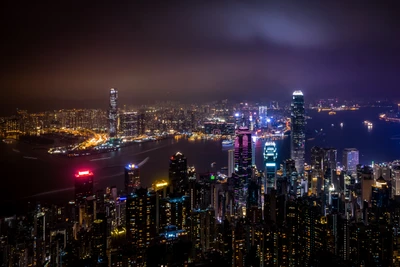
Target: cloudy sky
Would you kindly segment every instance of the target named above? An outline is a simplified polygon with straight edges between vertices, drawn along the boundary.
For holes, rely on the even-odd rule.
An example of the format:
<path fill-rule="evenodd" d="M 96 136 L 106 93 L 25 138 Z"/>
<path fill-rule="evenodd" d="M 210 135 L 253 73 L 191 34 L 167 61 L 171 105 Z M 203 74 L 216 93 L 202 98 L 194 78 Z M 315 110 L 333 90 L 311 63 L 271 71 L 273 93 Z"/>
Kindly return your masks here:
<path fill-rule="evenodd" d="M 54 1 L 50 6 L 33 1 L 30 5 L 7 4 L 1 8 L 0 81 L 2 96 L 0 100 L 0 111 L 21 108 L 33 110 L 50 108 L 87 107 L 106 107 L 108 89 L 114 87 L 119 90 L 121 103 L 150 103 L 156 100 L 204 101 L 225 98 L 238 100 L 244 97 L 249 100 L 264 99 L 285 100 L 295 88 L 301 88 L 308 98 L 329 97 L 385 97 L 400 98 L 400 8 L 388 1 L 371 4 L 361 1 L 180 1 L 159 4 L 155 1 L 142 1 L 138 0 L 129 5 L 69 2 Z"/>

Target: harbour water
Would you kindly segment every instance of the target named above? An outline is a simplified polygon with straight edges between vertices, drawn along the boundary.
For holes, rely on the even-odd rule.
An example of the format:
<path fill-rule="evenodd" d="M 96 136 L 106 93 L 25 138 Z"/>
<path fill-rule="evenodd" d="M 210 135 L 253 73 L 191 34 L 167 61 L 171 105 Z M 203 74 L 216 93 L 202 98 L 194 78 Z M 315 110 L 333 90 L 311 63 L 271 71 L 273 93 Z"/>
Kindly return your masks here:
<path fill-rule="evenodd" d="M 73 199 L 73 192 L 74 172 L 80 169 L 91 169 L 95 174 L 95 189 L 103 189 L 107 186 L 116 186 L 123 189 L 123 168 L 128 163 L 138 163 L 148 158 L 146 162 L 141 168 L 141 174 L 142 184 L 147 187 L 151 185 L 154 180 L 168 177 L 168 171 L 169 157 L 177 151 L 184 153 L 188 160 L 188 165 L 194 165 L 198 173 L 212 170 L 211 163 L 216 162 L 215 169 L 227 166 L 227 149 L 223 148 L 220 141 L 190 141 L 183 139 L 170 139 L 133 145 L 114 152 L 87 157 L 68 158 L 47 154 L 45 150 L 32 150 L 31 146 L 24 143 L 0 144 L 1 190 L 0 203 L 9 208 L 17 202 L 56 200 L 63 203 Z M 325 112 L 309 111 L 308 115 L 313 119 L 307 120 L 306 162 L 310 157 L 309 153 L 312 146 L 333 147 L 338 148 L 338 160 L 341 160 L 342 150 L 347 147 L 354 147 L 360 149 L 360 163 L 369 164 L 373 161 L 378 162 L 389 161 L 400 158 L 400 138 L 400 124 L 390 123 L 379 120 L 378 115 L 382 110 L 365 108 L 358 111 L 342 111 L 333 116 Z M 290 156 L 290 137 L 285 137 L 282 141 L 277 141 L 279 163 Z M 263 142 L 256 142 L 256 165 L 262 170 L 262 156 Z M 366 120 L 371 121 L 373 126 L 368 128 L 363 122 Z"/>

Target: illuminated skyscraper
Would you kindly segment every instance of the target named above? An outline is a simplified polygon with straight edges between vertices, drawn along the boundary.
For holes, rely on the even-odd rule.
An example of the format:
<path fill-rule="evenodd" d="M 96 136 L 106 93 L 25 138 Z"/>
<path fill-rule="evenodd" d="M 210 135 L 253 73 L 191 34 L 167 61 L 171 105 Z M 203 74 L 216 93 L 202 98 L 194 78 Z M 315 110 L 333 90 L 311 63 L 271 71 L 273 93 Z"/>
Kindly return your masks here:
<path fill-rule="evenodd" d="M 322 177 L 324 173 L 323 171 L 324 157 L 324 152 L 322 148 L 315 146 L 311 148 L 311 162 L 312 176 L 315 177 Z"/>
<path fill-rule="evenodd" d="M 267 125 L 267 106 L 259 106 L 259 116 L 260 126 L 262 127 L 266 127 Z"/>
<path fill-rule="evenodd" d="M 269 193 L 272 189 L 276 189 L 276 172 L 277 168 L 276 165 L 277 153 L 276 146 L 275 142 L 267 142 L 265 143 L 264 152 L 265 174 L 265 181 L 264 186 L 265 190 Z"/>
<path fill-rule="evenodd" d="M 85 171 L 80 171 L 76 174 L 75 175 L 75 200 L 77 204 L 81 203 L 82 201 L 88 197 L 93 195 L 93 174 L 91 171 L 87 170 Z"/>
<path fill-rule="evenodd" d="M 141 188 L 136 191 L 136 193 L 127 197 L 126 212 L 126 223 L 127 239 L 130 245 L 131 245 L 135 248 L 134 255 L 138 264 L 137 266 L 144 266 L 146 249 L 150 246 L 152 241 L 156 236 L 157 231 L 156 224 L 157 217 L 156 200 L 156 194 L 148 192 L 147 189 Z"/>
<path fill-rule="evenodd" d="M 357 149 L 353 148 L 345 148 L 343 152 L 343 162 L 342 162 L 344 170 L 352 174 L 355 174 L 357 171 L 357 166 L 359 163 L 359 152 Z"/>
<path fill-rule="evenodd" d="M 139 115 L 135 112 L 125 112 L 120 114 L 120 132 L 121 132 L 123 136 L 135 136 L 139 135 Z"/>
<path fill-rule="evenodd" d="M 331 170 L 332 171 L 336 171 L 337 163 L 337 150 L 334 148 L 324 148 L 324 160 L 323 165 L 325 172 L 329 167 Z"/>
<path fill-rule="evenodd" d="M 188 178 L 187 159 L 182 153 L 178 152 L 173 155 L 172 155 L 170 159 L 169 170 L 169 179 L 172 190 L 176 192 L 180 192 L 183 191 L 188 182 Z"/>
<path fill-rule="evenodd" d="M 397 161 L 393 163 L 391 167 L 392 169 L 392 197 L 395 198 L 399 198 L 400 194 L 400 161 Z"/>
<path fill-rule="evenodd" d="M 304 97 L 301 91 L 298 90 L 293 93 L 293 96 L 291 106 L 291 157 L 295 162 L 296 169 L 299 175 L 303 175 L 304 171 L 305 151 L 305 125 L 306 123 L 305 118 L 305 114 Z"/>
<path fill-rule="evenodd" d="M 109 102 L 110 100 L 109 107 L 109 117 L 108 115 L 109 121 L 109 133 L 110 137 L 114 137 L 117 135 L 118 121 L 118 113 L 117 104 L 118 96 L 118 92 L 116 89 L 112 88 L 111 90 L 110 88 L 110 97 Z"/>
<path fill-rule="evenodd" d="M 251 167 L 252 163 L 252 142 L 251 131 L 246 127 L 239 127 L 239 129 L 236 133 L 235 148 L 235 168 L 239 173 L 240 174 L 247 171 L 248 168 Z"/>
<path fill-rule="evenodd" d="M 126 194 L 130 194 L 140 187 L 140 170 L 138 165 L 130 164 L 128 164 L 125 168 L 125 190 Z"/>

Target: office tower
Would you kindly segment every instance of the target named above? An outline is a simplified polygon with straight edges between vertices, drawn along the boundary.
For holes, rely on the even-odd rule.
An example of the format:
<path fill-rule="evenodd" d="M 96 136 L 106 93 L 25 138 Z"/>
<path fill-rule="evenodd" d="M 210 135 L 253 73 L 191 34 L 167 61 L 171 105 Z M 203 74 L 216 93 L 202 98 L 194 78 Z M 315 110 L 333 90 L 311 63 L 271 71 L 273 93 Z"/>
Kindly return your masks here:
<path fill-rule="evenodd" d="M 371 167 L 367 166 L 362 166 L 358 171 L 360 177 L 359 178 L 361 182 L 361 204 L 363 209 L 364 207 L 364 202 L 370 202 L 371 200 L 371 195 L 372 193 L 371 188 L 374 183 L 373 175 L 373 171 Z"/>
<path fill-rule="evenodd" d="M 302 92 L 298 90 L 293 93 L 293 97 L 291 107 L 291 157 L 295 162 L 297 171 L 300 176 L 303 176 L 304 171 L 305 153 L 305 125 L 306 123 L 305 118 L 305 114 L 304 97 Z"/>
<path fill-rule="evenodd" d="M 197 190 L 197 181 L 196 183 L 197 178 L 196 171 L 194 167 L 194 166 L 190 167 L 189 166 L 188 172 L 189 188 L 190 206 L 190 211 L 194 210 L 197 204 L 197 195 L 198 197 Z"/>
<path fill-rule="evenodd" d="M 196 171 L 194 166 L 190 166 L 189 168 L 188 166 L 188 172 L 187 170 L 188 176 L 187 174 L 189 181 L 191 180 L 195 180 L 194 181 L 197 179 L 196 175 Z"/>
<path fill-rule="evenodd" d="M 143 111 L 139 113 L 137 117 L 138 133 L 140 135 L 144 135 L 146 131 L 146 119 L 145 114 Z"/>
<path fill-rule="evenodd" d="M 112 88 L 110 89 L 109 106 L 109 112 L 108 116 L 109 122 L 109 136 L 112 137 L 116 137 L 118 129 L 118 113 L 117 104 L 118 96 L 118 92 L 116 89 Z"/>
<path fill-rule="evenodd" d="M 325 172 L 326 170 L 326 169 L 330 168 L 332 172 L 336 171 L 337 165 L 337 150 L 334 148 L 325 148 L 323 149 L 324 153 L 324 158 L 323 165 Z"/>
<path fill-rule="evenodd" d="M 228 177 L 232 177 L 232 175 L 235 171 L 235 156 L 234 151 L 235 153 L 234 149 L 230 149 L 229 151 L 228 149 Z"/>
<path fill-rule="evenodd" d="M 264 190 L 268 193 L 269 193 L 271 189 L 276 189 L 276 171 L 277 169 L 276 164 L 277 154 L 276 143 L 274 142 L 266 142 L 264 148 L 264 155 L 265 173 L 265 177 Z"/>
<path fill-rule="evenodd" d="M 330 204 L 331 202 L 331 212 L 334 213 L 338 213 L 339 211 L 339 193 L 336 191 L 332 191 L 330 195 L 331 195 Z"/>
<path fill-rule="evenodd" d="M 75 175 L 75 200 L 76 204 L 80 204 L 88 197 L 93 195 L 93 178 L 94 176 L 92 172 L 88 170 L 84 170 L 86 171 L 80 171 L 76 174 Z"/>
<path fill-rule="evenodd" d="M 250 168 L 252 163 L 252 142 L 251 131 L 246 127 L 238 127 L 240 128 L 236 131 L 235 148 L 235 168 L 238 172 L 239 174 L 243 174 L 248 172 L 248 168 Z"/>
<path fill-rule="evenodd" d="M 262 127 L 267 127 L 267 106 L 259 106 L 259 115 L 258 113 L 259 117 L 260 125 Z"/>
<path fill-rule="evenodd" d="M 399 198 L 400 194 L 400 161 L 398 161 L 391 165 L 392 179 L 392 197 L 395 198 Z"/>
<path fill-rule="evenodd" d="M 386 164 L 375 164 L 373 165 L 374 173 L 374 179 L 376 180 L 382 176 L 386 181 L 390 181 L 392 176 L 390 175 L 392 175 L 390 166 Z"/>
<path fill-rule="evenodd" d="M 138 165 L 130 164 L 128 164 L 125 168 L 125 192 L 126 194 L 130 194 L 134 193 L 135 190 L 139 188 L 141 184 L 140 179 L 140 170 Z"/>
<path fill-rule="evenodd" d="M 180 192 L 184 191 L 186 186 L 188 182 L 187 161 L 186 157 L 185 157 L 182 153 L 178 152 L 176 153 L 170 157 L 169 172 L 169 179 L 171 187 L 173 192 Z"/>
<path fill-rule="evenodd" d="M 103 263 L 103 267 L 107 262 L 107 227 L 107 222 L 106 217 L 104 213 L 98 214 L 99 218 L 94 221 L 92 225 L 91 231 L 92 235 L 91 243 L 92 247 L 92 257 L 95 262 L 99 263 Z"/>
<path fill-rule="evenodd" d="M 284 171 L 283 169 L 284 173 L 284 177 L 289 177 L 293 174 L 291 173 L 297 172 L 295 165 L 295 161 L 292 159 L 287 159 L 286 161 L 285 159 L 284 166 Z"/>
<path fill-rule="evenodd" d="M 322 175 L 323 166 L 324 162 L 324 150 L 320 147 L 315 146 L 311 148 L 311 167 L 313 174 L 313 176 L 317 177 L 321 177 Z"/>
<path fill-rule="evenodd" d="M 343 152 L 343 159 L 342 166 L 343 164 L 343 169 L 351 174 L 356 174 L 357 170 L 357 166 L 359 163 L 359 152 L 357 149 L 353 148 L 345 148 Z"/>
<path fill-rule="evenodd" d="M 376 181 L 374 185 L 372 185 L 371 202 L 371 206 L 369 212 L 368 219 L 368 223 L 375 223 L 390 224 L 390 217 L 388 212 L 390 191 L 387 182 L 382 178 L 384 177 L 379 177 Z"/>
<path fill-rule="evenodd" d="M 157 216 L 156 209 L 156 194 L 147 191 L 147 189 L 141 188 L 136 191 L 136 193 L 127 197 L 126 212 L 126 227 L 128 243 L 135 248 L 134 254 L 137 264 L 145 262 L 145 254 L 146 250 L 150 245 L 152 241 L 156 236 L 157 231 L 156 226 L 156 220 Z"/>
<path fill-rule="evenodd" d="M 139 135 L 139 117 L 137 113 L 138 112 L 124 112 L 120 114 L 120 131 L 123 136 L 128 137 L 134 137 Z"/>

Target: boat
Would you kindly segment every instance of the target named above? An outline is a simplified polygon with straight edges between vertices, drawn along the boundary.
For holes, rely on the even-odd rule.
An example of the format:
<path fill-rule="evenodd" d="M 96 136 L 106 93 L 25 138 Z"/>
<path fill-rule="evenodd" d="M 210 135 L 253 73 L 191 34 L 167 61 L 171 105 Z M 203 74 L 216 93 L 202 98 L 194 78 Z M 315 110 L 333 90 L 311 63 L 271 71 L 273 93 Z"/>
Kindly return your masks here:
<path fill-rule="evenodd" d="M 235 145 L 234 144 L 234 141 L 232 140 L 223 140 L 222 142 L 222 146 L 226 147 L 231 146 Z"/>
<path fill-rule="evenodd" d="M 372 122 L 368 121 L 364 121 L 364 124 L 368 126 L 368 127 L 372 127 L 373 126 Z"/>
<path fill-rule="evenodd" d="M 37 158 L 35 157 L 24 156 L 23 158 L 28 159 L 37 160 Z"/>
<path fill-rule="evenodd" d="M 332 115 L 336 115 L 336 112 L 335 111 L 331 111 L 327 114 Z"/>
<path fill-rule="evenodd" d="M 342 128 L 344 126 L 343 122 L 341 122 L 340 125 Z"/>

